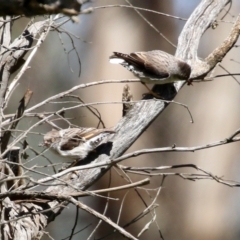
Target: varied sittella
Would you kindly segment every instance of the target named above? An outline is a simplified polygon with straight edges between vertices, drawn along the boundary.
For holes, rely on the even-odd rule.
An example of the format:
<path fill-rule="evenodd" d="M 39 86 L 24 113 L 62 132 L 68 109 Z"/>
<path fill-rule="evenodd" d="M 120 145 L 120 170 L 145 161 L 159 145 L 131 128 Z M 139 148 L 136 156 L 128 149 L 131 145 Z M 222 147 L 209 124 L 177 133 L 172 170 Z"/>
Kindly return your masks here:
<path fill-rule="evenodd" d="M 137 77 L 138 77 L 148 90 L 150 89 L 145 85 L 146 83 L 153 84 L 162 84 L 171 83 L 177 81 L 188 81 L 191 73 L 191 69 L 190 65 L 183 61 L 165 52 L 158 50 L 152 50 L 154 51 L 142 52 L 134 52 L 129 54 L 125 54 L 117 52 L 114 52 L 112 56 L 110 56 L 110 63 L 116 64 L 120 64 L 133 73 Z"/>
<path fill-rule="evenodd" d="M 43 145 L 53 150 L 63 157 L 67 157 L 72 158 L 79 160 L 84 159 L 89 153 L 89 152 L 93 151 L 100 145 L 106 141 L 108 136 L 115 133 L 115 131 L 111 129 L 107 129 L 85 128 L 70 128 L 66 129 L 58 130 L 53 130 L 49 132 L 44 135 L 44 140 Z"/>

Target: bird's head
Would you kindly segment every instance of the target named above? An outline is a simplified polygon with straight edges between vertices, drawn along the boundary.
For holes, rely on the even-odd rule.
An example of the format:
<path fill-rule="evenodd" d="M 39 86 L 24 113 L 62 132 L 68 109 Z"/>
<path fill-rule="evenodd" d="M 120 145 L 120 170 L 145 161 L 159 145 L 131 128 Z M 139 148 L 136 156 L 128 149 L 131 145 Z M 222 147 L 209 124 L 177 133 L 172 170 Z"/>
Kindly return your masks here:
<path fill-rule="evenodd" d="M 48 147 L 49 147 L 54 143 L 60 138 L 59 131 L 58 131 L 54 129 L 52 130 L 51 131 L 46 133 L 44 136 L 43 140 L 43 144 L 41 145 Z"/>

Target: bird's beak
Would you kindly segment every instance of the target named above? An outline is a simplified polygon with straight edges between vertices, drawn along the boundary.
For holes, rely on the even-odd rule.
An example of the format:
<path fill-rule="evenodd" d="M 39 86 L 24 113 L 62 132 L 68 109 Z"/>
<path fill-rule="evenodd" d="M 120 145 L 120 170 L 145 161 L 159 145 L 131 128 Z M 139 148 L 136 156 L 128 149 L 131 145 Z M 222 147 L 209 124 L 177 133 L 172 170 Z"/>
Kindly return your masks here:
<path fill-rule="evenodd" d="M 38 144 L 39 147 L 43 147 L 47 145 L 46 144 L 45 142 L 42 142 Z"/>
<path fill-rule="evenodd" d="M 39 144 L 39 146 L 44 147 L 49 147 L 51 145 L 50 141 L 45 140 L 44 142 L 43 140 L 43 142 Z"/>

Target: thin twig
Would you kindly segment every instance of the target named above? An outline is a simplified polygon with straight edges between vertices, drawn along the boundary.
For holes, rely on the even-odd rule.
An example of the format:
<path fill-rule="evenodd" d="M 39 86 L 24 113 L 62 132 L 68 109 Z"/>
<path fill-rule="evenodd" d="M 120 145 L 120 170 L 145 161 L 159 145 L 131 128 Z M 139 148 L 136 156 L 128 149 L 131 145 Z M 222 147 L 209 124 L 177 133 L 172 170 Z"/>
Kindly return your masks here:
<path fill-rule="evenodd" d="M 171 15 L 156 11 L 144 8 L 137 7 L 133 6 L 123 5 L 107 5 L 105 6 L 93 7 L 92 10 L 95 10 L 109 8 L 120 7 L 125 8 L 129 8 L 137 10 L 144 11 L 160 15 L 168 17 L 179 20 L 187 21 L 187 19 L 185 18 L 183 18 L 176 16 Z"/>

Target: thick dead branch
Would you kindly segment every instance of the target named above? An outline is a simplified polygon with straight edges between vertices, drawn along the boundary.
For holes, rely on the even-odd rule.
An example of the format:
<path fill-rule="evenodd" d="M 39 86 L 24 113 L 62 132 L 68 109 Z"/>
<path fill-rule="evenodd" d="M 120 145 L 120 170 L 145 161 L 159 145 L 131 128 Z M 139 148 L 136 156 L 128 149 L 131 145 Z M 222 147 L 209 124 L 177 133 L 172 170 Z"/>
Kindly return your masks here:
<path fill-rule="evenodd" d="M 186 60 L 191 66 L 195 66 L 193 73 L 195 77 L 195 69 L 198 69 L 198 63 L 202 69 L 202 64 L 198 61 L 197 54 L 197 50 L 201 36 L 215 19 L 228 2 L 228 0 L 208 1 L 205 0 L 201 2 L 195 10 L 186 24 L 179 38 L 179 42 L 176 56 Z M 151 123 L 167 106 L 167 104 L 159 101 L 155 102 L 148 101 L 150 102 L 137 103 L 119 122 L 115 129 L 117 132 L 111 140 L 113 142 L 113 146 L 110 158 L 113 159 L 122 155 Z M 87 188 L 107 171 L 108 167 L 102 168 L 95 168 L 87 170 L 78 171 L 77 174 L 70 173 L 62 177 L 64 180 L 83 190 Z M 162 89 L 166 96 L 160 95 L 167 98 L 173 98 L 182 85 L 177 84 L 175 92 L 172 86 L 163 86 Z M 68 187 L 49 187 L 46 192 L 68 192 Z M 108 162 L 109 156 L 105 155 L 100 155 L 98 159 L 94 162 L 99 163 Z"/>
<path fill-rule="evenodd" d="M 14 0 L 10 2 L 6 0 L 2 1 L 1 0 L 0 12 L 0 16 L 15 15 L 23 15 L 30 16 L 41 15 L 45 15 L 61 13 L 71 16 L 74 15 L 78 15 L 80 12 L 81 5 L 81 1 L 73 0 L 53 0 L 49 1 L 45 0 L 44 1 L 36 0 Z"/>
<path fill-rule="evenodd" d="M 221 62 L 225 56 L 232 48 L 238 39 L 240 32 L 240 15 L 239 15 L 229 35 L 226 40 L 222 43 L 222 45 L 215 49 L 205 60 L 207 63 L 209 67 L 209 71 L 210 71 L 215 67 L 217 63 Z"/>
<path fill-rule="evenodd" d="M 0 125 L 2 126 L 3 109 L 6 107 L 8 99 L 8 93 L 7 95 L 9 85 L 9 81 L 11 73 L 15 69 L 18 62 L 22 60 L 24 56 L 29 50 L 33 43 L 34 38 L 40 33 L 41 33 L 48 24 L 48 20 L 44 21 L 41 21 L 33 24 L 26 29 L 24 31 L 21 36 L 16 39 L 10 44 L 11 40 L 9 35 L 11 32 L 11 22 L 5 23 L 2 28 L 1 35 L 2 33 L 1 39 L 3 39 L 1 44 L 0 67 L 0 73 L 1 71 L 0 77 L 1 81 L 0 96 Z M 8 17 L 9 21 L 12 19 Z M 6 27 L 9 25 L 9 28 Z"/>
<path fill-rule="evenodd" d="M 8 198 L 6 198 L 2 201 L 1 214 L 1 222 L 3 223 L 6 216 L 11 220 L 8 224 L 4 224 L 1 226 L 0 237 L 2 239 L 24 239 L 28 240 L 35 238 L 40 238 L 44 233 L 38 230 L 42 229 L 47 223 L 47 219 L 46 216 L 39 214 L 33 214 L 44 209 L 38 205 L 32 204 L 33 203 L 16 204 Z M 19 217 L 17 216 L 22 216 L 22 218 L 17 221 L 13 220 Z M 23 216 L 26 214 L 28 214 L 28 217 Z M 21 231 L 18 230 L 21 229 Z"/>
<path fill-rule="evenodd" d="M 17 121 L 14 121 L 8 130 L 9 131 L 5 131 L 2 137 L 1 152 L 5 151 L 9 142 L 9 140 L 11 136 L 11 131 L 15 129 L 16 129 L 17 125 L 18 125 L 19 121 L 23 114 L 25 110 L 28 105 L 30 100 L 33 93 L 30 89 L 28 89 L 23 97 L 20 101 L 19 108 L 18 106 L 17 112 L 14 117 L 13 120 L 16 120 L 17 118 Z"/>

